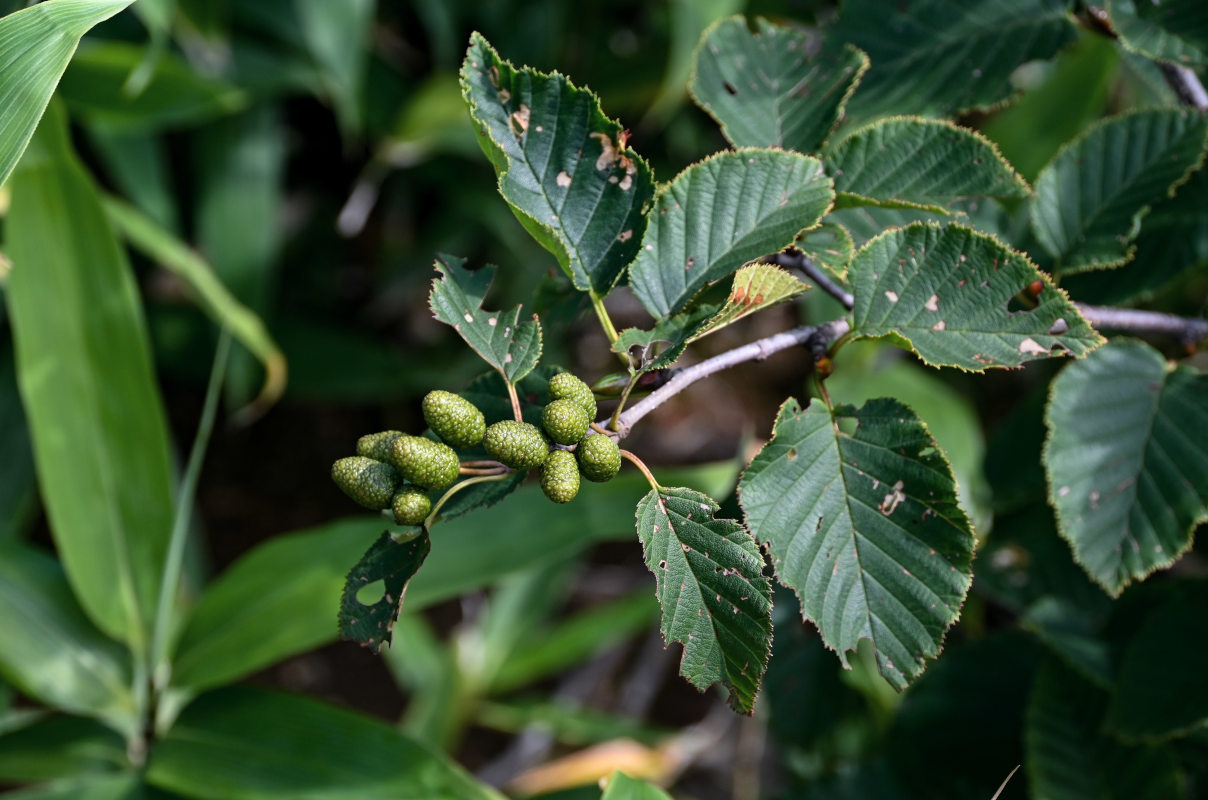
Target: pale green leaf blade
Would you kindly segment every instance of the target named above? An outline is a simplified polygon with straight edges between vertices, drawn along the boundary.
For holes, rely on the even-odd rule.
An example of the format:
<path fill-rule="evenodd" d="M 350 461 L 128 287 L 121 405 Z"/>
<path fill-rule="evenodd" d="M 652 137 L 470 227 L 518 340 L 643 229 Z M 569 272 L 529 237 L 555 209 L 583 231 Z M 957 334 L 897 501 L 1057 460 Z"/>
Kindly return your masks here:
<path fill-rule="evenodd" d="M 1188 65 L 1200 65 L 1208 63 L 1208 15 L 1201 0 L 1107 0 L 1104 7 L 1111 24 L 1125 47 L 1150 58 Z"/>
<path fill-rule="evenodd" d="M 153 786 L 193 797 L 233 800 L 293 800 L 297 798 L 391 798 L 395 800 L 501 800 L 501 794 L 474 780 L 454 764 L 407 737 L 386 723 L 308 699 L 255 689 L 236 688 L 206 694 L 189 706 L 151 753 L 145 779 Z"/>
<path fill-rule="evenodd" d="M 499 190 L 525 228 L 555 257 L 578 289 L 602 296 L 612 288 L 636 253 L 647 223 L 644 209 L 654 192 L 653 175 L 645 161 L 625 145 L 626 135 L 621 124 L 604 116 L 597 97 L 558 73 L 546 74 L 528 68 L 518 69 L 502 59 L 480 34 L 474 33 L 461 70 L 462 91 L 482 147 L 499 175 Z"/>
<path fill-rule="evenodd" d="M 868 54 L 872 64 L 847 107 L 849 118 L 866 119 L 898 113 L 916 113 L 928 116 L 948 116 L 963 109 L 988 108 L 1006 100 L 1011 95 L 1010 74 L 1023 62 L 1049 58 L 1075 37 L 1065 0 L 923 0 L 906 4 L 887 5 L 881 0 L 846 0 L 831 35 L 854 44 Z"/>
<path fill-rule="evenodd" d="M 979 196 L 1021 198 L 1029 195 L 1029 187 L 1000 154 L 994 144 L 979 133 L 945 121 L 908 117 L 896 117 L 875 122 L 854 132 L 825 150 L 823 158 L 839 196 L 856 195 L 848 204 L 882 204 L 888 202 L 943 207 L 958 199 Z"/>
<path fill-rule="evenodd" d="M 1062 274 L 1118 266 L 1133 258 L 1133 242 L 1151 205 L 1167 196 L 1202 162 L 1208 133 L 1208 117 L 1187 109 L 1153 109 L 1112 118 L 1092 128 L 1066 146 L 1037 176 L 1031 215 L 1032 228 L 1038 241 L 1055 261 L 1055 269 Z"/>
<path fill-rule="evenodd" d="M 658 319 L 681 310 L 705 285 L 729 275 L 749 261 L 780 250 L 792 243 L 800 231 L 813 227 L 830 208 L 834 196 L 831 182 L 817 159 L 788 151 L 748 149 L 717 154 L 686 169 L 669 184 L 660 188 L 641 249 L 630 269 L 630 284 L 647 310 Z"/>
<path fill-rule="evenodd" d="M 1115 596 L 1128 584 L 1176 561 L 1190 546 L 1194 526 L 1208 519 L 1208 441 L 1201 433 L 1208 430 L 1208 377 L 1187 368 L 1169 369 L 1160 353 L 1138 341 L 1114 341 L 1081 361 L 1071 364 L 1054 380 L 1045 417 L 1049 434 L 1044 453 L 1050 502 L 1055 509 L 1061 533 L 1090 577 Z"/>
<path fill-rule="evenodd" d="M 804 410 L 791 398 L 780 409 L 772 439 L 753 460 L 740 481 L 739 494 L 751 532 L 770 549 L 779 582 L 797 591 L 803 615 L 817 626 L 825 642 L 847 667 L 849 654 L 863 638 L 874 643 L 879 672 L 899 691 L 924 671 L 924 661 L 939 654 L 945 632 L 956 619 L 970 584 L 974 539 L 968 519 L 958 505 L 951 467 L 924 425 L 909 408 L 892 399 L 871 400 L 861 409 L 842 405 L 833 412 L 816 399 Z"/>
<path fill-rule="evenodd" d="M 341 127 L 346 134 L 356 134 L 364 125 L 365 82 L 372 45 L 373 28 L 376 0 L 347 0 L 334 4 L 326 0 L 293 0 L 301 37 L 318 69 L 325 91 L 335 107 Z"/>
<path fill-rule="evenodd" d="M 110 222 L 129 244 L 157 263 L 183 280 L 196 294 L 202 307 L 217 325 L 229 330 L 236 340 L 259 359 L 265 370 L 265 379 L 256 403 L 260 408 L 272 405 L 284 391 L 287 378 L 287 363 L 284 355 L 267 330 L 262 319 L 230 293 L 209 264 L 193 249 L 155 221 L 124 201 L 107 196 L 103 201 L 105 212 Z"/>
<path fill-rule="evenodd" d="M 80 39 L 90 28 L 118 13 L 131 4 L 134 0 L 49 0 L 0 19 L 0 107 L 5 110 L 0 116 L 0 185 L 4 183 L 27 146 Z"/>
<path fill-rule="evenodd" d="M 695 341 L 752 314 L 787 301 L 802 294 L 812 287 L 779 266 L 763 263 L 754 263 L 741 268 L 735 273 L 731 291 L 721 309 L 690 337 L 689 342 Z"/>
<path fill-rule="evenodd" d="M 1034 796 L 1059 800 L 1159 800 L 1183 796 L 1181 775 L 1175 753 L 1165 746 L 1126 746 L 1101 731 L 1107 695 L 1053 659 L 1049 659 L 1038 669 L 1028 704 L 1024 739 L 1026 773 Z"/>
<path fill-rule="evenodd" d="M 83 615 L 55 559 L 17 542 L 0 543 L 0 671 L 19 691 L 57 709 L 98 718 L 128 734 L 138 729 L 137 710 L 129 688 L 131 680 L 129 654 L 118 644 L 102 635 Z"/>
<path fill-rule="evenodd" d="M 720 20 L 707 30 L 696 52 L 696 62 L 690 90 L 695 101 L 721 125 L 723 134 L 736 147 L 776 147 L 810 154 L 818 149 L 842 116 L 843 108 L 869 64 L 868 57 L 854 46 L 835 44 L 836 40 L 797 28 L 777 25 L 757 16 L 753 32 L 743 16 L 735 16 Z"/>
<path fill-rule="evenodd" d="M 656 786 L 648 782 L 632 778 L 620 771 L 614 771 L 607 781 L 605 790 L 601 796 L 601 800 L 673 800 L 668 794 Z"/>
<path fill-rule="evenodd" d="M 14 265 L 8 288 L 8 304 L 16 342 L 19 384 L 31 429 L 40 486 L 52 533 L 69 578 L 86 612 L 105 633 L 139 647 L 150 628 L 173 511 L 167 426 L 156 384 L 137 290 L 128 262 L 105 218 L 98 192 L 71 150 L 64 117 L 53 105 L 11 179 L 12 203 L 8 218 L 6 251 Z"/>
<path fill-rule="evenodd" d="M 514 383 L 528 374 L 536 365 L 542 352 L 542 337 L 540 325 L 535 316 L 529 321 L 520 322 L 521 307 L 517 306 L 509 312 L 485 311 L 481 305 L 497 268 L 490 265 L 474 271 L 464 268 L 465 259 L 441 254 L 434 265 L 440 276 L 433 280 L 429 303 L 435 318 L 453 327 L 478 354 L 509 381 Z"/>
<path fill-rule="evenodd" d="M 1082 356 L 1103 341 L 1064 294 L 1022 254 L 1009 249 L 993 238 L 964 226 L 917 223 L 884 233 L 867 243 L 853 260 L 849 273 L 854 298 L 853 331 L 857 336 L 884 337 L 907 345 L 931 366 L 954 366 L 974 372 L 997 367 L 1015 367 L 1033 359 L 1061 355 Z M 1013 297 L 1038 280 L 1044 285 L 1035 308 L 1013 312 L 1007 308 Z"/>
<path fill-rule="evenodd" d="M 663 610 L 662 630 L 665 641 L 684 644 L 679 673 L 701 691 L 720 681 L 729 691 L 729 705 L 740 713 L 751 714 L 759 684 L 766 667 L 771 645 L 771 584 L 762 574 L 764 559 L 751 535 L 737 521 L 713 518 L 719 506 L 708 496 L 687 488 L 653 489 L 637 505 L 637 528 L 647 566 L 656 578 L 656 595 Z"/>
<path fill-rule="evenodd" d="M 93 775 L 57 781 L 4 794 L 12 800 L 146 800 L 147 796 L 144 787 L 136 774 L 128 772 L 109 775 Z"/>

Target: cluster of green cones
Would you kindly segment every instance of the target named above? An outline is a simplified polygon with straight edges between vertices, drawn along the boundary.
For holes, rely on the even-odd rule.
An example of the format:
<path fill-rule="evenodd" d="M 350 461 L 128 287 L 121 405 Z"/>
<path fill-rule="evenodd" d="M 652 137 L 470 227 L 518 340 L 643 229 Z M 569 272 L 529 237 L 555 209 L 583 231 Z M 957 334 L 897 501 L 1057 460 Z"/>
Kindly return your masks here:
<path fill-rule="evenodd" d="M 332 467 L 332 480 L 356 503 L 373 510 L 391 510 L 398 525 L 421 525 L 432 513 L 431 493 L 442 492 L 455 484 L 465 469 L 458 451 L 480 446 L 502 471 L 541 469 L 541 488 L 552 502 L 567 503 L 577 495 L 581 477 L 596 482 L 608 481 L 618 473 L 622 456 L 614 438 L 590 430 L 598 408 L 590 387 L 572 373 L 555 374 L 549 385 L 550 402 L 542 409 L 542 430 L 524 421 L 506 420 L 487 426 L 482 411 L 465 398 L 443 390 L 432 391 L 422 400 L 423 415 L 431 431 L 440 440 L 388 430 L 363 436 L 357 442 L 356 455 L 337 460 Z M 475 460 L 470 474 L 481 474 L 482 461 Z"/>

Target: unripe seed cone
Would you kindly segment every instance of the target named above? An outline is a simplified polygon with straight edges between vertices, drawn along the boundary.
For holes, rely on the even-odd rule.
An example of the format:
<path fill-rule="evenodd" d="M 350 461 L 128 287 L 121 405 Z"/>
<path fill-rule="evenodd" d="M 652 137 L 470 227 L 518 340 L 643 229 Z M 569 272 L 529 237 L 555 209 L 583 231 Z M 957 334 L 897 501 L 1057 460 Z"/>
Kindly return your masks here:
<path fill-rule="evenodd" d="M 393 445 L 392 461 L 405 480 L 413 484 L 427 489 L 438 490 L 446 488 L 457 480 L 460 470 L 460 461 L 455 451 L 448 445 L 417 436 L 404 435 L 398 438 Z"/>
<path fill-rule="evenodd" d="M 576 456 L 582 476 L 594 482 L 606 482 L 616 476 L 621 466 L 621 457 L 619 447 L 611 437 L 599 434 L 589 434 L 580 441 L 576 450 Z"/>
<path fill-rule="evenodd" d="M 527 470 L 542 466 L 549 454 L 548 443 L 539 430 L 533 425 L 512 420 L 505 420 L 493 424 L 487 428 L 482 444 L 487 453 L 494 459 L 514 469 Z"/>
<path fill-rule="evenodd" d="M 563 445 L 572 445 L 579 441 L 587 432 L 591 420 L 584 408 L 572 399 L 558 399 L 549 403 L 543 410 L 543 428 L 553 441 Z"/>
<path fill-rule="evenodd" d="M 568 450 L 553 450 L 549 455 L 541 470 L 541 487 L 546 496 L 555 503 L 566 503 L 574 499 L 580 487 L 580 477 L 575 458 Z"/>
<path fill-rule="evenodd" d="M 423 400 L 422 407 L 424 418 L 431 430 L 451 446 L 458 448 L 472 447 L 481 441 L 486 428 L 484 415 L 474 404 L 458 395 L 445 391 L 437 390 L 428 393 Z"/>
<path fill-rule="evenodd" d="M 572 400 L 584 409 L 588 413 L 589 422 L 595 419 L 597 414 L 597 407 L 594 394 L 589 386 L 578 377 L 568 372 L 561 372 L 551 378 L 549 385 L 549 395 L 551 400 L 566 399 Z"/>
<path fill-rule="evenodd" d="M 399 480 L 397 472 L 391 465 L 363 456 L 351 456 L 337 461 L 333 464 L 331 473 L 333 480 L 345 494 L 362 506 L 374 510 L 381 510 L 389 507 Z"/>
<path fill-rule="evenodd" d="M 431 502 L 426 492 L 413 486 L 405 486 L 395 493 L 392 502 L 392 509 L 395 521 L 399 524 L 406 525 L 419 525 L 425 520 L 431 510 Z"/>
<path fill-rule="evenodd" d="M 392 451 L 393 443 L 404 434 L 398 431 L 385 431 L 371 434 L 360 437 L 357 442 L 356 451 L 357 455 L 388 463 L 392 462 Z"/>

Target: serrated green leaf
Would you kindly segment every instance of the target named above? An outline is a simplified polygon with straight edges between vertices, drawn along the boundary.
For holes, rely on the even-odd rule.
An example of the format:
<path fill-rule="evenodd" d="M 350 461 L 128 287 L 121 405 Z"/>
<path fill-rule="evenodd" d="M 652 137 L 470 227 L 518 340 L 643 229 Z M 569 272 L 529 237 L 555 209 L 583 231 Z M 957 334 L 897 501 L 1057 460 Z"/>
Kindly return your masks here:
<path fill-rule="evenodd" d="M 1075 35 L 1065 0 L 928 0 L 887 6 L 882 0 L 846 0 L 831 35 L 856 45 L 868 54 L 872 64 L 846 109 L 850 119 L 865 119 L 897 113 L 917 113 L 929 116 L 947 116 L 961 110 L 991 107 L 1007 99 L 1011 93 L 1009 75 L 1025 61 L 1049 58 Z"/>
<path fill-rule="evenodd" d="M 690 337 L 689 343 L 700 339 L 751 314 L 770 308 L 800 295 L 812 287 L 778 266 L 764 263 L 754 263 L 741 268 L 735 273 L 731 291 L 723 307 Z"/>
<path fill-rule="evenodd" d="M 1048 659 L 1037 672 L 1028 706 L 1025 734 L 1025 766 L 1033 796 L 1058 800 L 1134 800 L 1160 800 L 1182 796 L 1180 771 L 1173 751 L 1163 746 L 1128 747 L 1100 732 L 1107 695 L 1053 659 Z"/>
<path fill-rule="evenodd" d="M 378 652 L 392 641 L 392 627 L 402 605 L 407 584 L 420 568 L 430 551 L 431 542 L 427 531 L 418 527 L 405 530 L 413 537 L 404 541 L 396 540 L 390 531 L 385 531 L 348 574 L 341 600 L 338 618 L 341 635 Z M 381 581 L 384 586 L 381 598 L 370 604 L 363 603 L 357 596 L 361 589 Z"/>
<path fill-rule="evenodd" d="M 1208 639 L 1208 615 L 1203 614 L 1208 600 L 1208 585 L 1202 579 L 1178 586 L 1173 596 L 1145 620 L 1123 650 L 1115 688 L 1107 713 L 1107 723 L 1115 731 L 1130 740 L 1149 740 L 1183 734 L 1202 727 L 1208 718 L 1208 683 L 1203 679 L 1208 672 L 1208 650 L 1199 645 Z"/>
<path fill-rule="evenodd" d="M 716 303 L 703 303 L 691 307 L 680 313 L 668 316 L 660 320 L 649 331 L 633 328 L 622 330 L 611 348 L 614 352 L 628 354 L 637 359 L 638 369 L 647 371 L 669 367 L 678 359 L 693 337 L 722 307 Z M 656 352 L 656 344 L 666 345 Z"/>
<path fill-rule="evenodd" d="M 0 91 L 0 105 L 5 111 L 0 117 L 0 186 L 4 183 L 27 146 L 50 99 L 82 36 L 92 27 L 129 6 L 135 0 L 50 0 L 0 18 Z"/>
<path fill-rule="evenodd" d="M 1105 9 L 1111 24 L 1125 47 L 1150 58 L 1182 64 L 1200 65 L 1208 63 L 1208 18 L 1201 0 L 1139 0 L 1106 0 Z"/>
<path fill-rule="evenodd" d="M 719 505 L 707 495 L 685 488 L 651 490 L 637 505 L 637 528 L 647 566 L 656 578 L 656 595 L 663 610 L 661 630 L 666 641 L 684 644 L 679 673 L 701 691 L 720 681 L 729 691 L 729 705 L 740 713 L 752 714 L 760 680 L 765 670 L 771 646 L 771 584 L 762 574 L 764 559 L 751 535 L 737 521 L 714 518 Z"/>
<path fill-rule="evenodd" d="M 938 221 L 946 219 L 949 215 L 946 211 L 931 211 L 914 208 L 901 209 L 872 206 L 862 206 L 835 210 L 826 215 L 824 224 L 834 224 L 844 229 L 851 238 L 856 249 L 864 246 L 867 242 L 891 228 L 904 227 L 912 223 Z"/>
<path fill-rule="evenodd" d="M 816 152 L 841 117 L 844 105 L 868 66 L 868 57 L 857 48 L 800 28 L 776 25 L 761 17 L 755 18 L 755 31 L 749 30 L 746 18 L 737 15 L 717 21 L 706 31 L 695 53 L 695 69 L 689 90 L 695 101 L 721 125 L 723 134 L 736 147 L 779 147 L 804 153 Z"/>
<path fill-rule="evenodd" d="M 1169 369 L 1160 353 L 1138 341 L 1115 341 L 1064 369 L 1053 382 L 1045 419 L 1049 434 L 1044 453 L 1050 502 L 1056 511 L 1060 531 L 1091 578 L 1116 596 L 1130 583 L 1174 562 L 1190 545 L 1194 526 L 1208 519 L 1208 450 L 1202 432 L 1208 430 L 1208 377 L 1187 368 Z"/>
<path fill-rule="evenodd" d="M 823 158 L 838 194 L 836 206 L 903 204 L 938 210 L 960 198 L 978 196 L 1026 198 L 1031 190 L 999 153 L 994 144 L 980 134 L 946 121 L 907 117 L 896 117 L 878 121 L 858 130 L 826 149 Z"/>
<path fill-rule="evenodd" d="M 770 548 L 779 582 L 797 591 L 804 617 L 814 622 L 828 646 L 835 650 L 844 666 L 862 638 L 874 644 L 879 671 L 899 691 L 923 671 L 925 659 L 938 655 L 946 629 L 954 622 L 970 585 L 974 541 L 969 521 L 957 504 L 955 483 L 948 462 L 921 421 L 909 408 L 891 399 L 872 400 L 860 409 L 843 405 L 832 411 L 816 399 L 805 410 L 791 397 L 780 409 L 772 439 L 751 462 L 740 483 L 739 494 L 752 534 Z"/>
<path fill-rule="evenodd" d="M 1132 244 L 1151 205 L 1165 197 L 1202 162 L 1208 133 L 1208 116 L 1186 109 L 1153 109 L 1115 117 L 1093 127 L 1065 147 L 1040 171 L 1035 184 L 1035 199 L 1031 209 L 1032 230 L 1040 244 L 1055 261 L 1054 269 L 1062 274 L 1119 266 L 1132 258 L 1135 250 Z"/>
<path fill-rule="evenodd" d="M 602 795 L 600 800 L 672 800 L 671 796 L 656 786 L 648 782 L 632 778 L 620 771 L 614 771 L 607 780 L 606 788 Z"/>
<path fill-rule="evenodd" d="M 656 319 L 680 311 L 706 285 L 730 274 L 749 261 L 791 245 L 799 232 L 814 226 L 829 209 L 834 196 L 831 182 L 817 159 L 790 151 L 748 149 L 717 154 L 686 169 L 659 191 L 641 249 L 630 269 L 630 283 L 639 299 Z"/>
<path fill-rule="evenodd" d="M 621 124 L 603 115 L 597 96 L 557 73 L 547 74 L 528 68 L 517 69 L 502 59 L 480 34 L 474 33 L 461 72 L 462 91 L 482 147 L 499 175 L 499 190 L 525 228 L 554 256 L 577 288 L 602 296 L 612 288 L 636 253 L 647 223 L 643 211 L 654 192 L 653 174 L 644 160 L 625 145 L 626 135 Z"/>
<path fill-rule="evenodd" d="M 1068 354 L 1078 358 L 1103 342 L 1062 291 L 1020 253 L 1009 249 L 992 237 L 963 226 L 917 223 L 887 232 L 865 244 L 853 261 L 848 274 L 854 296 L 853 333 L 860 337 L 887 337 L 910 348 L 931 366 L 954 366 L 974 372 L 996 367 L 1015 367 L 1033 359 Z M 1011 312 L 1008 305 L 1014 296 L 1038 280 L 1044 285 L 1034 309 Z"/>
<path fill-rule="evenodd" d="M 520 322 L 521 305 L 508 312 L 491 312 L 483 309 L 482 304 L 487 290 L 493 280 L 496 268 L 490 264 L 474 272 L 464 267 L 465 259 L 440 254 L 435 265 L 440 277 L 433 280 L 429 301 L 431 310 L 436 319 L 453 327 L 478 354 L 510 382 L 514 383 L 532 371 L 541 356 L 542 338 L 540 325 L 535 316 L 531 321 Z"/>
<path fill-rule="evenodd" d="M 795 245 L 804 255 L 836 281 L 845 284 L 848 267 L 855 253 L 856 247 L 851 233 L 842 225 L 832 222 L 825 222 L 801 236 Z"/>

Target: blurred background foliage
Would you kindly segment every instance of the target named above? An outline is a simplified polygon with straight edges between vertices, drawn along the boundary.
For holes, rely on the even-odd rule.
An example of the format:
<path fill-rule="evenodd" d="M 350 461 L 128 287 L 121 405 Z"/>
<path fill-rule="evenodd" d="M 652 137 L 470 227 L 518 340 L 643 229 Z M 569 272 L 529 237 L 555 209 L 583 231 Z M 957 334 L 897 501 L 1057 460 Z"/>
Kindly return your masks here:
<path fill-rule="evenodd" d="M 777 596 L 775 652 L 756 719 L 733 718 L 716 694 L 699 696 L 675 677 L 678 649 L 663 650 L 651 583 L 634 540 L 632 507 L 645 486 L 639 478 L 596 487 L 565 509 L 537 501 L 530 485 L 497 508 L 442 526 L 384 659 L 333 638 L 342 576 L 381 529 L 371 516 L 351 517 L 327 470 L 366 430 L 420 428 L 419 399 L 431 388 L 459 389 L 482 369 L 475 355 L 430 318 L 426 301 L 437 251 L 500 265 L 493 307 L 525 302 L 544 316 L 546 359 L 594 379 L 616 367 L 591 319 L 575 312 L 568 281 L 499 200 L 493 172 L 474 140 L 455 77 L 470 30 L 479 30 L 512 62 L 561 72 L 596 92 L 664 182 L 698 158 L 726 147 L 716 125 L 686 97 L 693 48 L 709 22 L 737 12 L 809 24 L 834 18 L 834 3 L 823 0 L 490 0 L 256 0 L 140 0 L 86 36 L 58 88 L 75 148 L 99 185 L 155 223 L 151 233 L 127 235 L 179 469 L 197 426 L 218 333 L 180 267 L 182 240 L 265 325 L 289 366 L 281 402 L 254 420 L 235 413 L 255 402 L 265 379 L 261 359 L 237 345 L 226 368 L 224 407 L 201 473 L 182 590 L 191 617 L 178 654 L 176 712 L 196 695 L 241 679 L 310 695 L 388 722 L 517 796 L 599 797 L 594 778 L 615 768 L 675 785 L 678 797 L 988 797 L 1021 757 L 1025 706 L 1041 647 L 1008 623 L 1050 589 L 1089 608 L 1107 601 L 1058 545 L 1020 582 L 1019 564 L 1053 544 L 1051 515 L 1018 508 L 1044 495 L 1038 464 L 1042 392 L 1053 365 L 977 378 L 928 370 L 877 344 L 846 349 L 831 391 L 847 403 L 882 394 L 901 397 L 919 411 L 951 458 L 980 533 L 995 530 L 974 571 L 979 580 L 941 660 L 903 697 L 888 689 L 866 652 L 847 673 L 800 619 L 793 596 Z M 1023 65 L 1012 78 L 1022 95 L 1013 105 L 959 120 L 986 133 L 1029 181 L 1064 142 L 1106 113 L 1176 102 L 1153 64 L 1086 30 L 1053 60 Z M 634 434 L 631 447 L 655 466 L 692 465 L 658 475 L 729 499 L 722 511 L 739 516 L 731 491 L 740 465 L 786 395 L 802 392 L 808 356 L 788 353 L 731 372 L 677 398 Z M 130 757 L 116 733 L 75 716 L 48 717 L 0 687 L 0 785 L 109 774 Z M 0 305 L 0 542 L 48 545 L 4 305 Z M 820 295 L 748 321 L 711 339 L 706 354 L 838 309 Z M 1148 305 L 1201 314 L 1208 279 L 1200 268 L 1165 286 L 1155 277 Z M 222 690 L 186 709 L 181 725 L 203 724 L 206 711 L 246 709 L 244 690 Z M 649 317 L 623 291 L 609 301 L 619 325 L 645 325 Z M 170 763 L 152 777 L 183 795 L 208 796 Z M 1180 742 L 1181 758 L 1204 766 L 1207 740 L 1197 734 Z M 1151 608 L 1168 601 L 1160 586 L 1137 593 L 1134 606 Z M 970 214 L 993 230 L 1007 215 L 973 207 Z M 1045 677 L 1058 687 L 1065 668 L 1049 664 Z M 0 0 L 0 16 L 27 4 Z M 1026 796 L 1018 780 L 1002 797 Z M 10 234 L 0 215 L 0 253 Z"/>

